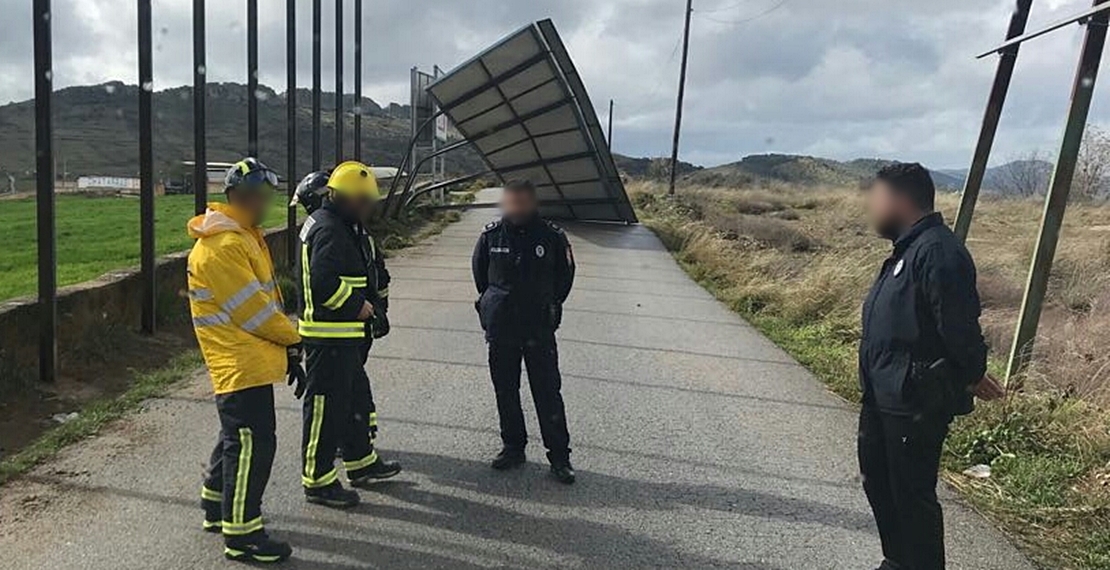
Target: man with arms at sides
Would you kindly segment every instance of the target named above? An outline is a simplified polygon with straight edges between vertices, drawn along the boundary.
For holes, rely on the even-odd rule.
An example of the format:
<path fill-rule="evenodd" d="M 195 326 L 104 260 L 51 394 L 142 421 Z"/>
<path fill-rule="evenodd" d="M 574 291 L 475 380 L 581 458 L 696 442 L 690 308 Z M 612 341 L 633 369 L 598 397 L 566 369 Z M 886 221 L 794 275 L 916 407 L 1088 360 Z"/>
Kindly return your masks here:
<path fill-rule="evenodd" d="M 980 302 L 976 287 L 976 269 L 968 251 L 934 210 L 935 188 L 929 172 L 919 164 L 896 164 L 880 170 L 868 191 L 867 203 L 870 220 L 879 234 L 893 242 L 893 254 L 885 261 L 863 307 L 859 370 L 863 399 L 859 428 L 858 453 L 864 488 L 878 526 L 884 558 L 879 570 L 941 570 L 945 567 L 943 517 L 936 490 L 942 447 L 953 417 L 973 411 L 973 394 L 989 400 L 1003 395 L 1000 387 L 986 375 L 987 348 L 979 326 Z"/>
<path fill-rule="evenodd" d="M 491 464 L 494 469 L 502 470 L 524 465 L 527 436 L 520 398 L 521 360 L 525 365 L 543 439 L 553 476 L 562 483 L 573 484 L 575 474 L 570 462 L 569 436 L 562 395 L 555 333 L 561 323 L 562 307 L 571 290 L 575 270 L 573 255 L 567 236 L 561 228 L 541 218 L 535 187 L 529 181 L 512 181 L 505 185 L 501 199 L 502 218 L 487 225 L 479 238 L 472 257 L 473 276 L 480 298 L 475 304 L 487 341 L 490 370 L 496 396 L 503 449 Z"/>
<path fill-rule="evenodd" d="M 264 529 L 260 504 L 268 482 L 276 448 L 274 394 L 272 385 L 287 376 L 298 392 L 302 389 L 301 340 L 291 320 L 284 314 L 280 291 L 275 284 L 272 259 L 260 228 L 274 194 L 277 177 L 268 167 L 251 157 L 234 165 L 225 176 L 226 203 L 210 203 L 207 212 L 188 222 L 188 234 L 197 240 L 188 258 L 188 290 L 194 327 L 213 385 L 220 424 L 220 438 L 213 451 L 202 491 L 205 531 L 223 534 L 227 559 L 264 563 L 285 561 L 293 552 L 287 544 L 269 539 Z"/>

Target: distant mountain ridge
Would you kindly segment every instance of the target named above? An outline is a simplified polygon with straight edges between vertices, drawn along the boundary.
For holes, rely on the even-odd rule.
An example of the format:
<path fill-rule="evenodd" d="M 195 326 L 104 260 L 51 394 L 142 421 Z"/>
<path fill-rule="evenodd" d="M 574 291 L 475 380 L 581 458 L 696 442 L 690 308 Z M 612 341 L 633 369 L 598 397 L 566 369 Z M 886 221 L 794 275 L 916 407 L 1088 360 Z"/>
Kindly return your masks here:
<path fill-rule="evenodd" d="M 881 159 L 859 159 L 844 161 L 801 155 L 775 154 L 748 155 L 739 161 L 715 167 L 696 170 L 684 176 L 683 181 L 687 183 L 716 187 L 732 187 L 756 185 L 774 182 L 807 186 L 855 186 L 869 179 L 880 169 L 897 161 Z M 962 179 L 935 170 L 931 173 L 938 188 L 955 189 L 962 187 Z"/>

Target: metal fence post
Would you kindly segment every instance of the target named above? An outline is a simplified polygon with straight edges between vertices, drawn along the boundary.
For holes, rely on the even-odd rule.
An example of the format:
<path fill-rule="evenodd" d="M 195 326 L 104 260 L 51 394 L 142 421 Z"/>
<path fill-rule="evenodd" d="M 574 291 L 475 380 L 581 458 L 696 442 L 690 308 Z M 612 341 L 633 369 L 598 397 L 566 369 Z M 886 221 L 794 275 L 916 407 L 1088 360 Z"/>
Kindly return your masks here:
<path fill-rule="evenodd" d="M 353 133 L 354 141 L 353 156 L 356 161 L 362 161 L 361 137 L 362 95 L 362 32 L 363 25 L 362 0 L 354 0 L 354 103 Z"/>
<path fill-rule="evenodd" d="M 36 178 L 37 250 L 38 274 L 39 342 L 39 379 L 44 382 L 52 382 L 56 379 L 57 363 L 56 241 L 52 115 L 52 71 L 51 0 L 34 0 L 32 13 L 34 42 Z"/>
<path fill-rule="evenodd" d="M 247 155 L 257 157 L 259 152 L 258 119 L 258 91 L 259 87 L 258 76 L 258 0 L 247 0 L 247 50 L 248 82 L 248 136 Z"/>
<path fill-rule="evenodd" d="M 980 133 L 966 181 L 953 229 L 961 240 L 966 240 L 987 167 L 988 162 L 1014 70 L 1019 50 L 1021 44 L 1015 44 L 1001 51 L 996 73 L 984 115 Z M 1018 0 L 1010 21 L 1006 39 L 1010 40 L 1023 34 L 1028 20 L 1032 0 Z"/>
<path fill-rule="evenodd" d="M 151 0 L 138 0 L 138 63 L 139 89 L 139 125 L 140 219 L 140 248 L 142 287 L 142 304 L 141 325 L 142 331 L 149 334 L 154 332 L 156 327 L 156 295 L 154 182 L 152 132 L 153 127 L 152 116 L 153 79 L 152 74 L 152 13 Z"/>
<path fill-rule="evenodd" d="M 322 32 L 321 28 L 322 12 L 322 0 L 313 0 L 313 15 L 312 28 L 313 32 L 312 45 L 312 75 L 313 86 L 312 97 L 312 171 L 320 171 L 322 159 L 321 142 L 321 53 Z"/>
<path fill-rule="evenodd" d="M 194 75 L 193 98 L 194 144 L 194 165 L 193 174 L 194 208 L 197 215 L 204 213 L 207 207 L 207 169 L 206 146 L 206 71 L 205 0 L 193 0 L 193 53 Z"/>
<path fill-rule="evenodd" d="M 1107 33 L 1108 12 L 1104 11 L 1093 15 L 1088 23 L 1083 46 L 1076 74 L 1065 128 L 1057 162 L 1046 200 L 1044 214 L 1032 262 L 1007 371 L 1008 382 L 1023 370 L 1030 360 L 1064 215 L 1087 120 Z M 1103 0 L 1095 0 L 1096 6 Z"/>
<path fill-rule="evenodd" d="M 335 164 L 340 164 L 344 160 L 343 138 L 343 68 L 343 0 L 336 0 L 335 11 L 335 139 Z"/>
<path fill-rule="evenodd" d="M 296 18 L 296 0 L 286 0 L 287 16 L 287 95 L 287 157 L 286 176 L 287 204 L 292 202 L 297 179 L 296 161 L 297 157 L 296 117 L 297 111 Z M 286 260 L 288 267 L 293 268 L 296 255 L 296 227 L 297 215 L 295 206 L 288 206 L 287 213 Z"/>

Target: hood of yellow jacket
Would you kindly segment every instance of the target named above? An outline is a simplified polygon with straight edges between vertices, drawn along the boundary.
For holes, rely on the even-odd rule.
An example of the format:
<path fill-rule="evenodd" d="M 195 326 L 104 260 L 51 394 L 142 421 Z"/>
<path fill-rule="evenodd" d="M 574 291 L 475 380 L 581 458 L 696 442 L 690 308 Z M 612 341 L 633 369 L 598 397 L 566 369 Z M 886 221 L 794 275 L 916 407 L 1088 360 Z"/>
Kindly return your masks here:
<path fill-rule="evenodd" d="M 224 203 L 215 202 L 209 204 L 205 213 L 194 217 L 186 224 L 189 236 L 196 239 L 231 231 L 241 231 L 251 229 L 250 216 L 232 205 Z"/>

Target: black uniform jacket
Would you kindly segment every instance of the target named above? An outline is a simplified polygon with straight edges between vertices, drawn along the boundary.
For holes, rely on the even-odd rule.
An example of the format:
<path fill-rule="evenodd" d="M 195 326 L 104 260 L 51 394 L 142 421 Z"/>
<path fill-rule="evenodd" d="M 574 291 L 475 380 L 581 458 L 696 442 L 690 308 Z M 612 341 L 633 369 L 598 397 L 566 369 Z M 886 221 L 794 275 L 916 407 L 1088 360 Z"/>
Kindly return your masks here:
<path fill-rule="evenodd" d="M 940 213 L 934 213 L 923 218 L 895 242 L 892 256 L 886 260 L 863 306 L 862 337 L 859 352 L 859 374 L 865 402 L 889 413 L 910 415 L 922 413 L 953 415 L 970 413 L 974 403 L 966 388 L 981 379 L 986 369 L 987 350 L 978 321 L 981 308 L 976 286 L 976 270 L 969 252 L 945 224 Z"/>
<path fill-rule="evenodd" d="M 387 302 L 389 277 L 384 265 L 384 258 L 361 223 L 344 217 L 332 203 L 326 202 L 307 219 L 300 234 L 302 244 L 299 262 L 301 279 L 300 287 L 302 292 L 299 331 L 305 343 L 340 344 L 361 344 L 367 338 L 366 323 L 357 320 L 364 301 L 383 304 Z"/>
<path fill-rule="evenodd" d="M 560 325 L 563 305 L 571 290 L 575 269 L 572 249 L 564 232 L 560 227 L 537 216 L 519 226 L 506 220 L 494 221 L 487 225 L 479 238 L 472 257 L 473 276 L 480 298 L 475 304 L 487 339 L 530 337 L 537 338 L 554 332 Z"/>

